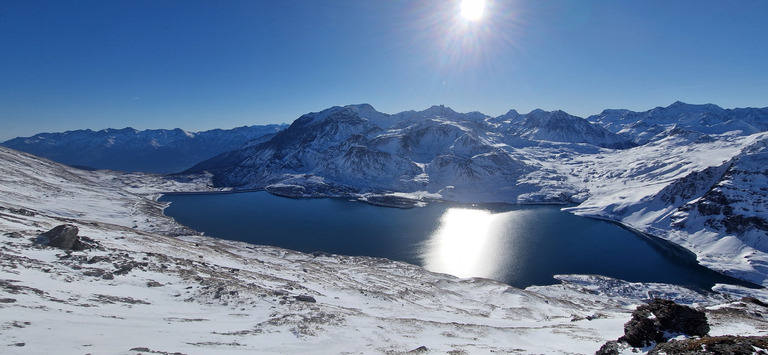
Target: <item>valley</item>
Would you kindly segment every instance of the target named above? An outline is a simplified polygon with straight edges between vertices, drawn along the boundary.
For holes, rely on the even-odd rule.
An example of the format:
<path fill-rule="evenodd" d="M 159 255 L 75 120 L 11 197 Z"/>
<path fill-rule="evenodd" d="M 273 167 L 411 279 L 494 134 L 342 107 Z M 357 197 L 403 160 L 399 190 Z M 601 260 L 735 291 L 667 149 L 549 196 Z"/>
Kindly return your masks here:
<path fill-rule="evenodd" d="M 594 275 L 557 275 L 558 284 L 532 286 L 521 289 L 483 278 L 458 278 L 401 262 L 371 257 L 302 252 L 206 237 L 162 214 L 167 205 L 157 199 L 166 192 L 222 192 L 255 189 L 292 197 L 335 197 L 410 207 L 442 201 L 465 203 L 559 204 L 572 214 L 616 222 L 630 229 L 675 243 L 694 254 L 702 266 L 764 287 L 768 283 L 766 223 L 766 148 L 765 109 L 721 109 L 716 106 L 677 104 L 640 113 L 617 109 L 585 119 L 558 112 L 509 113 L 493 119 L 478 112 L 462 114 L 441 106 L 387 116 L 366 105 L 350 105 L 307 114 L 265 140 L 247 142 L 180 173 L 167 175 L 73 168 L 0 146 L 0 226 L 3 232 L 0 307 L 6 316 L 1 338 L 8 353 L 49 352 L 62 347 L 76 352 L 143 353 L 231 353 L 303 351 L 401 353 L 411 352 L 454 353 L 522 352 L 527 353 L 593 353 L 608 341 L 618 339 L 634 308 L 658 296 L 705 311 L 713 335 L 764 335 L 768 325 L 757 300 L 768 299 L 765 289 L 719 283 L 704 292 L 664 283 L 635 283 Z M 83 246 L 71 251 L 40 244 L 38 236 L 60 225 L 76 226 Z"/>

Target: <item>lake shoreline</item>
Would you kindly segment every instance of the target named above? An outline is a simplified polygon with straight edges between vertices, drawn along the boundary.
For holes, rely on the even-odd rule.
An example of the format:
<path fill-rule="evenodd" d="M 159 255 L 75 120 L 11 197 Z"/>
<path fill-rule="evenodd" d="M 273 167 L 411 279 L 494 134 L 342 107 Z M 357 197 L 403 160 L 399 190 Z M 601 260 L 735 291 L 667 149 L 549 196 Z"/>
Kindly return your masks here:
<path fill-rule="evenodd" d="M 703 268 L 712 273 L 716 274 L 715 279 L 722 280 L 717 283 L 723 283 L 736 284 L 753 288 L 760 286 L 719 273 L 711 269 L 701 266 L 695 259 L 691 260 L 691 256 L 689 251 L 675 244 L 658 237 L 639 232 L 616 221 L 586 216 L 579 216 L 562 210 L 562 207 L 555 210 L 577 218 L 589 217 L 586 220 L 593 220 L 603 222 L 607 222 L 611 225 L 617 226 L 623 230 L 636 236 L 635 239 L 644 240 L 644 243 L 653 246 L 657 249 L 661 249 L 666 253 L 670 250 L 674 250 L 677 255 L 685 255 L 687 260 L 683 260 L 681 264 L 692 263 L 697 267 Z M 487 204 L 483 203 L 470 203 L 439 200 L 433 200 L 429 205 L 442 210 L 450 208 L 456 208 L 483 209 L 487 207 L 495 213 L 507 213 L 503 211 L 521 211 L 526 209 L 520 207 L 555 207 L 558 205 L 550 204 L 529 204 L 519 205 L 504 203 L 491 203 Z M 307 252 L 320 251 L 343 255 L 358 255 L 374 257 L 381 257 L 393 260 L 403 261 L 424 267 L 424 263 L 414 259 L 404 261 L 402 257 L 391 258 L 393 257 L 356 252 L 340 252 L 323 250 L 322 248 L 316 248 L 309 251 L 300 249 L 305 245 L 299 244 L 299 248 L 279 244 L 261 241 L 251 241 L 246 238 L 222 238 L 216 233 L 212 233 L 190 225 L 177 216 L 164 210 L 165 214 L 195 230 L 214 237 L 225 239 L 239 240 L 254 244 L 269 245 L 274 245 L 278 247 Z M 167 201 L 174 196 L 199 196 L 226 195 L 233 196 L 239 194 L 245 194 L 249 192 L 269 192 L 263 189 L 253 189 L 249 190 L 213 191 L 186 193 L 174 193 L 164 194 L 160 199 Z M 308 201 L 321 201 L 325 199 L 336 201 L 344 206 L 343 209 L 358 209 L 363 207 L 354 207 L 354 205 L 344 205 L 344 203 L 351 202 L 366 202 L 359 199 L 349 200 L 350 196 L 339 197 L 338 195 L 331 197 L 303 197 L 299 198 L 291 197 L 284 200 L 289 201 L 303 200 Z M 283 196 L 268 193 L 261 196 L 273 196 L 279 199 L 272 202 L 283 206 L 287 202 L 279 202 Z M 556 280 L 552 279 L 551 281 L 522 285 L 524 287 L 535 285 L 542 285 L 555 284 Z M 375 214 L 382 213 L 386 215 L 395 214 L 399 212 L 387 212 L 375 210 Z M 666 282 L 664 281 L 646 281 L 629 278 L 630 281 L 637 282 Z M 711 285 L 704 287 L 700 285 L 694 287 L 703 290 L 709 290 Z M 302 232 L 305 234 L 318 234 L 317 229 L 310 232 Z M 427 211 L 420 208 L 414 209 L 407 209 L 413 211 Z M 292 234 L 303 234 L 300 231 L 293 231 Z M 685 283 L 678 283 L 687 287 L 692 286 Z M 513 286 L 512 284 L 503 280 L 498 280 Z M 247 215 L 253 218 L 255 214 L 251 213 Z M 608 274 L 607 277 L 617 277 L 614 275 Z M 391 210 L 403 210 L 398 207 Z M 296 238 L 296 235 L 291 235 L 290 238 Z M 561 271 L 557 274 L 569 273 Z M 342 234 L 353 233 L 344 231 Z M 300 224 L 302 223 L 296 222 L 292 224 Z M 364 235 L 369 232 L 365 232 L 360 235 Z M 320 205 L 327 204 L 329 203 L 320 203 Z M 603 275 L 605 273 L 596 273 Z M 487 276 L 478 276 L 482 278 Z M 372 205 L 368 203 L 364 205 Z M 269 227 L 274 229 L 274 226 Z M 316 240 L 311 241 L 316 243 Z M 318 236 L 317 238 L 323 239 Z"/>

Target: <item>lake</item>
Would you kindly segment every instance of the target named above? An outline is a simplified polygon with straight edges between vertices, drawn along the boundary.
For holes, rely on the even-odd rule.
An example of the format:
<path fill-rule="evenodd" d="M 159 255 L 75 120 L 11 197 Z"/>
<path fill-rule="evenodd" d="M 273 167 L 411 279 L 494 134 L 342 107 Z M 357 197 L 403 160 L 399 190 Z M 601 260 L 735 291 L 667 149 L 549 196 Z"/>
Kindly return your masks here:
<path fill-rule="evenodd" d="M 309 252 L 319 251 L 337 254 L 382 257 L 423 266 L 429 270 L 464 277 L 486 277 L 522 288 L 532 285 L 544 285 L 556 283 L 552 276 L 558 274 L 597 274 L 637 282 L 662 282 L 682 285 L 706 290 L 716 283 L 743 283 L 705 268 L 696 263 L 694 256 L 667 242 L 635 233 L 609 222 L 576 216 L 560 210 L 561 206 L 541 205 L 520 206 L 495 204 L 470 205 L 453 203 L 431 203 L 425 207 L 406 209 L 379 207 L 362 202 L 333 198 L 311 199 L 292 199 L 279 197 L 263 192 L 204 194 L 183 194 L 165 195 L 159 200 L 172 202 L 164 212 L 181 223 L 213 237 Z"/>

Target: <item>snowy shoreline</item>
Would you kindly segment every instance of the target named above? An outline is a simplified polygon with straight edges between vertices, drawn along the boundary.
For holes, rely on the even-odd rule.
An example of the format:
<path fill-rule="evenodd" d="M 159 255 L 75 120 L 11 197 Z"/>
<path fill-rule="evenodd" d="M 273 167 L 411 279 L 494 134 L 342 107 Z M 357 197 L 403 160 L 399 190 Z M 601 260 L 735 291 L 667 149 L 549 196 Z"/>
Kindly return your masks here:
<path fill-rule="evenodd" d="M 635 283 L 595 276 L 560 275 L 558 285 L 528 287 L 525 291 L 486 279 L 461 279 L 405 263 L 376 258 L 304 253 L 200 236 L 161 213 L 164 205 L 156 201 L 161 191 L 203 190 L 210 185 L 203 179 L 185 185 L 150 175 L 78 170 L 0 147 L 0 307 L 4 317 L 0 343 L 7 354 L 46 353 L 208 353 L 231 354 L 306 352 L 335 354 L 347 352 L 404 353 L 421 348 L 430 353 L 594 353 L 601 345 L 620 336 L 633 308 L 653 297 L 663 297 L 707 310 L 713 334 L 761 335 L 768 331 L 768 321 L 756 314 L 758 306 L 739 301 L 746 295 L 768 300 L 767 291 L 728 285 L 716 285 L 717 293 L 703 294 L 676 285 Z M 62 224 L 72 224 L 95 245 L 90 250 L 70 251 L 34 244 L 35 236 Z"/>
<path fill-rule="evenodd" d="M 697 264 L 721 275 L 732 278 L 732 284 L 757 289 L 765 288 L 765 286 L 735 277 L 723 271 L 714 269 L 700 263 L 697 259 L 696 253 L 663 237 L 644 232 L 622 222 L 622 221 L 599 215 L 579 214 L 572 212 L 568 208 L 577 208 L 578 204 L 568 203 L 538 203 L 530 202 L 514 204 L 499 202 L 478 202 L 456 201 L 436 198 L 433 194 L 429 200 L 416 197 L 416 194 L 400 193 L 395 192 L 378 194 L 370 194 L 330 195 L 326 196 L 318 194 L 298 197 L 277 194 L 265 189 L 232 189 L 225 191 L 214 191 L 174 192 L 166 193 L 162 195 L 192 195 L 203 194 L 208 195 L 259 192 L 265 192 L 281 198 L 298 199 L 349 198 L 355 201 L 364 202 L 377 207 L 406 209 L 422 207 L 429 203 L 453 203 L 480 208 L 485 205 L 530 206 L 543 205 L 541 206 L 562 205 L 566 206 L 560 210 L 585 218 L 600 220 L 614 224 L 668 250 L 673 250 L 681 258 Z M 369 201 L 371 195 L 376 196 L 390 196 L 397 195 L 398 198 L 411 200 L 406 205 L 394 203 L 390 204 L 384 202 L 378 203 Z"/>

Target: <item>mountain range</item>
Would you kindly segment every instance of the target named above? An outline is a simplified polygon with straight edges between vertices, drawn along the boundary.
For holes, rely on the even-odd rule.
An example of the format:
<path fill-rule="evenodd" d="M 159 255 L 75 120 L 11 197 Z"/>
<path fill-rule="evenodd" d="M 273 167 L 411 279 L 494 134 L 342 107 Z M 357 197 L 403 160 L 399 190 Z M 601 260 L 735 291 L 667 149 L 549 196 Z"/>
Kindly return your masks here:
<path fill-rule="evenodd" d="M 444 106 L 392 114 L 381 113 L 368 104 L 338 106 L 303 115 L 286 128 L 257 140 L 238 141 L 239 146 L 203 161 L 186 170 L 184 174 L 210 174 L 214 186 L 223 189 L 264 189 L 274 194 L 292 197 L 346 196 L 381 205 L 409 207 L 437 200 L 514 203 L 563 203 L 567 212 L 614 221 L 634 230 L 675 243 L 695 254 L 703 266 L 761 285 L 768 285 L 768 206 L 766 158 L 768 141 L 768 108 L 724 109 L 712 104 L 696 105 L 677 102 L 643 112 L 608 110 L 585 119 L 559 111 L 535 110 L 524 115 L 512 110 L 496 118 L 478 112 L 460 113 Z M 117 151 L 130 151 L 130 146 L 121 145 Z"/>
<path fill-rule="evenodd" d="M 226 151 L 237 148 L 246 143 L 269 138 L 288 125 L 273 124 L 261 126 L 245 126 L 227 130 L 219 129 L 197 132 L 190 132 L 179 129 L 167 130 L 163 129 L 147 130 L 137 130 L 129 127 L 124 129 L 84 130 L 69 131 L 60 133 L 42 133 L 29 137 L 19 137 L 4 142 L 0 145 L 46 158 L 68 165 L 89 169 L 106 169 L 129 172 L 139 171 L 143 172 L 164 173 L 177 172 L 186 169 L 199 162 Z"/>

